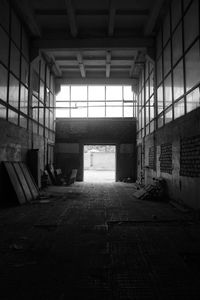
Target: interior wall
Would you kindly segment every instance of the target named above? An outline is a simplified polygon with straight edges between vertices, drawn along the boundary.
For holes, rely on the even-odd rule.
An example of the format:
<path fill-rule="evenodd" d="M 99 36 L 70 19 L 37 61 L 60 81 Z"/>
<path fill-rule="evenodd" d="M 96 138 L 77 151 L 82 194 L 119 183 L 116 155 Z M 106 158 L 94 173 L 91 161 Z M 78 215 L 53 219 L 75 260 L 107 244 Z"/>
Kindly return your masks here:
<path fill-rule="evenodd" d="M 39 149 L 40 168 L 42 172 L 47 162 L 47 144 L 53 145 L 55 140 L 54 121 L 54 113 L 45 106 L 54 105 L 55 94 L 54 89 L 54 77 L 49 66 L 40 54 L 33 59 L 30 54 L 29 34 L 23 24 L 19 17 L 11 5 L 11 1 L 3 0 L 0 3 L 0 101 L 0 184 L 2 182 L 1 176 L 3 176 L 2 161 L 23 161 L 27 162 L 27 154 L 29 149 Z M 0 192 L 3 187 L 0 185 Z"/>
<path fill-rule="evenodd" d="M 142 172 L 146 184 L 152 183 L 154 177 L 161 177 L 165 179 L 168 195 L 174 200 L 196 209 L 200 209 L 200 132 L 200 64 L 199 11 L 200 5 L 198 0 L 185 1 L 181 0 L 175 0 L 170 2 L 169 7 L 163 20 L 158 28 L 156 39 L 156 49 L 154 79 L 154 89 L 155 99 L 154 110 L 155 118 L 151 121 L 153 125 L 149 127 L 149 119 L 151 119 L 151 107 L 148 106 L 149 85 L 146 79 L 146 65 L 141 76 L 141 95 L 139 98 L 139 123 L 137 139 L 138 149 L 138 177 Z"/>
<path fill-rule="evenodd" d="M 115 118 L 113 119 L 56 119 L 56 133 L 55 156 L 54 160 L 56 167 L 62 169 L 63 174 L 67 174 L 74 168 L 78 168 L 78 174 L 77 179 L 81 181 L 83 180 L 83 148 L 84 144 L 112 144 L 116 145 L 117 154 L 116 173 L 116 179 L 119 180 L 129 177 L 136 179 L 136 119 L 121 119 Z"/>

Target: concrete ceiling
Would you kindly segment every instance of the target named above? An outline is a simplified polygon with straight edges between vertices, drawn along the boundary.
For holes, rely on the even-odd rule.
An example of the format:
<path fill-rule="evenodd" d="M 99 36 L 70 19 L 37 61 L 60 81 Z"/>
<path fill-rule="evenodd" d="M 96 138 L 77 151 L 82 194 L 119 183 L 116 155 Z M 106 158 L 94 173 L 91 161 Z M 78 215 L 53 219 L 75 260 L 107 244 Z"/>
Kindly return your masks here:
<path fill-rule="evenodd" d="M 78 0 L 29 0 L 13 0 L 15 6 L 21 16 L 28 27 L 32 37 L 32 52 L 41 51 L 48 61 L 53 64 L 57 77 L 71 79 L 79 81 L 94 79 L 108 80 L 113 79 L 132 79 L 137 78 L 146 53 L 153 48 L 154 42 L 154 30 L 161 8 L 165 1 L 161 0 Z"/>

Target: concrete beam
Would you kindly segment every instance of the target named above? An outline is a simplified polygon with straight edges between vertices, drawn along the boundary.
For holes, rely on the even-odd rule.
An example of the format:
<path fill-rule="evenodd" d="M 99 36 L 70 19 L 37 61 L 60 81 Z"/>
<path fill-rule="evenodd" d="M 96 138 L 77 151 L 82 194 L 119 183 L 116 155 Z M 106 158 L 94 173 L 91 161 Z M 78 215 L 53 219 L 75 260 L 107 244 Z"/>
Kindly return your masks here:
<path fill-rule="evenodd" d="M 58 78 L 57 77 L 56 82 L 61 85 L 67 84 L 74 85 L 124 85 L 131 85 L 133 84 L 133 80 L 138 80 L 138 78 L 122 78 L 124 77 L 118 78 L 97 78 L 93 77 L 94 78 Z"/>
<path fill-rule="evenodd" d="M 109 51 L 107 51 L 106 56 L 106 78 L 109 78 L 110 76 L 111 61 L 111 52 Z"/>
<path fill-rule="evenodd" d="M 41 35 L 41 30 L 37 22 L 35 17 L 34 12 L 27 0 L 11 0 L 12 4 L 16 11 L 19 15 L 20 17 L 26 25 L 28 29 L 32 36 L 36 37 L 40 37 Z"/>
<path fill-rule="evenodd" d="M 139 37 L 116 38 L 96 38 L 74 39 L 67 39 L 63 37 L 62 39 L 36 39 L 32 41 L 31 47 L 51 51 L 60 51 L 72 49 L 76 51 L 77 50 L 90 48 L 94 49 L 127 49 L 125 50 L 134 49 L 139 49 L 143 50 L 149 47 L 154 47 L 154 38 L 150 37 L 146 37 L 138 36 Z"/>
<path fill-rule="evenodd" d="M 86 72 L 85 69 L 83 62 L 82 54 L 79 52 L 77 54 L 77 59 L 79 66 L 82 79 L 83 78 L 87 77 L 86 76 Z"/>
<path fill-rule="evenodd" d="M 67 6 L 67 11 L 69 22 L 70 29 L 72 37 L 76 37 L 78 33 L 78 29 L 75 15 L 75 11 L 72 5 L 72 4 L 71 0 L 65 0 L 66 8 Z"/>
<path fill-rule="evenodd" d="M 144 35 L 146 35 L 147 36 L 152 34 L 158 17 L 161 9 L 163 5 L 165 0 L 156 0 L 154 6 L 153 6 L 147 21 L 146 25 L 144 29 Z"/>
<path fill-rule="evenodd" d="M 114 0 L 110 0 L 109 18 L 108 23 L 108 36 L 112 36 L 114 35 L 115 19 L 116 9 L 114 5 Z"/>

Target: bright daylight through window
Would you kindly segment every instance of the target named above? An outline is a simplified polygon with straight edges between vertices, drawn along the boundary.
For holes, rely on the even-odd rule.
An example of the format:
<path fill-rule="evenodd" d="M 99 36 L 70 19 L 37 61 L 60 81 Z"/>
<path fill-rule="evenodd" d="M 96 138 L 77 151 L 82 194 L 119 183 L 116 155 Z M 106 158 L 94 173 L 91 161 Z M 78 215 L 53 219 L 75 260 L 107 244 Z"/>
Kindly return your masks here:
<path fill-rule="evenodd" d="M 84 85 L 80 86 L 74 85 L 73 86 L 67 85 L 62 85 L 61 89 L 56 98 L 56 118 L 94 118 L 101 117 L 99 118 L 111 117 L 131 117 L 136 116 L 136 94 L 132 90 L 132 86 L 115 86 L 117 85 L 108 86 L 96 85 L 98 86 L 90 85 L 88 86 Z"/>

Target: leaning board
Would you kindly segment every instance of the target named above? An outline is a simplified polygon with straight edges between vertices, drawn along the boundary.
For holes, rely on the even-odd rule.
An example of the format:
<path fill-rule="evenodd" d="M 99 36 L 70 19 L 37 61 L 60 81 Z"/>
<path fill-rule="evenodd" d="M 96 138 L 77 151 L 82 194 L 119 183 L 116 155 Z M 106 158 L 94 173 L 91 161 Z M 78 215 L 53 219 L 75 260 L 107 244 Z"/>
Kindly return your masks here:
<path fill-rule="evenodd" d="M 20 182 L 13 166 L 11 162 L 3 162 L 3 164 L 9 177 L 9 178 L 14 190 L 17 197 L 18 202 L 21 204 L 22 204 L 26 203 L 26 199 L 22 188 Z"/>
<path fill-rule="evenodd" d="M 33 178 L 28 169 L 25 163 L 21 162 L 19 164 L 26 180 L 32 195 L 33 200 L 37 199 L 39 196 L 39 191 L 35 183 Z"/>
<path fill-rule="evenodd" d="M 18 162 L 14 162 L 12 163 L 14 167 L 14 168 L 20 182 L 21 186 L 23 190 L 27 201 L 30 202 L 32 199 L 32 195 L 29 187 L 27 183 L 26 179 Z"/>

